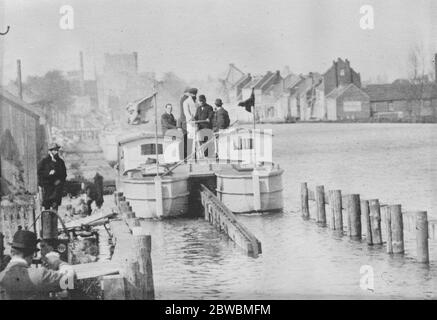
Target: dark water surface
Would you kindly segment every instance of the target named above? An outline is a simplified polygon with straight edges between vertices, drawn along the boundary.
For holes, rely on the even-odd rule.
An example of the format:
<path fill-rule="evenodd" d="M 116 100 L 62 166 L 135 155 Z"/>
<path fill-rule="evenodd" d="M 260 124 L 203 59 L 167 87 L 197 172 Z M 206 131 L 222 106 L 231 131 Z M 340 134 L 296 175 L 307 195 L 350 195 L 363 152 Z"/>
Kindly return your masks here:
<path fill-rule="evenodd" d="M 164 221 L 142 221 L 152 236 L 152 256 L 156 295 L 158 299 L 264 299 L 371 298 L 437 298 L 437 241 L 430 242 L 431 266 L 424 266 L 415 262 L 415 244 L 413 235 L 406 234 L 406 254 L 402 256 L 388 256 L 383 247 L 368 247 L 365 242 L 359 243 L 337 235 L 325 228 L 318 228 L 314 222 L 301 220 L 299 211 L 300 183 L 307 181 L 312 189 L 317 184 L 324 184 L 326 189 L 341 189 L 345 193 L 360 193 L 364 199 L 379 198 L 383 203 L 401 204 L 407 210 L 427 210 L 431 218 L 437 218 L 437 126 L 424 124 L 285 124 L 261 126 L 273 129 L 274 135 L 273 158 L 285 171 L 283 176 L 285 209 L 283 213 L 264 215 L 241 215 L 237 217 L 262 241 L 263 253 L 258 259 L 246 257 L 234 245 L 202 219 L 180 219 Z M 374 271 L 374 291 L 364 290 L 360 287 L 360 268 L 363 264 L 371 266 Z"/>

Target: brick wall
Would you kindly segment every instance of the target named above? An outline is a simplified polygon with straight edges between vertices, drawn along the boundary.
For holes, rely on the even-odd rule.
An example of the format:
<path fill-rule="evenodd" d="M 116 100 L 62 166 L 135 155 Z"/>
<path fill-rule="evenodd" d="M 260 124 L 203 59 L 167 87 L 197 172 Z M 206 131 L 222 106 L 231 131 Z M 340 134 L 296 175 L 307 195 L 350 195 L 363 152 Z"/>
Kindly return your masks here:
<path fill-rule="evenodd" d="M 346 86 L 352 83 L 354 83 L 357 87 L 361 88 L 361 82 L 360 75 L 353 70 L 350 66 L 349 60 L 344 61 L 341 59 L 336 60 L 338 61 L 334 61 L 331 67 L 324 75 L 325 94 L 329 94 L 334 88 L 341 86 Z"/>
<path fill-rule="evenodd" d="M 351 86 L 337 98 L 337 120 L 348 119 L 358 120 L 360 119 L 364 120 L 370 118 L 370 104 L 369 97 L 361 90 L 355 86 Z M 348 107 L 359 106 L 360 104 L 360 110 L 352 111 L 347 109 Z"/>

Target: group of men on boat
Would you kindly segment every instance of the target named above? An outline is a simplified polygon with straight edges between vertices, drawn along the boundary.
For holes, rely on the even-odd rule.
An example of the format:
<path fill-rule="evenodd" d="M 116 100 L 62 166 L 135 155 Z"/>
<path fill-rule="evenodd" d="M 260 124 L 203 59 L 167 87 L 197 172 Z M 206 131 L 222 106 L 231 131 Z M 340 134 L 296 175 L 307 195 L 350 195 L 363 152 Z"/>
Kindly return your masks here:
<path fill-rule="evenodd" d="M 184 139 L 184 158 L 186 158 L 189 152 L 187 152 L 187 146 L 196 145 L 196 132 L 200 130 L 207 129 L 214 131 L 216 133 L 221 130 L 228 129 L 230 125 L 230 120 L 228 112 L 224 109 L 222 100 L 218 97 L 215 101 L 215 108 L 208 104 L 205 94 L 199 95 L 198 100 L 197 98 L 198 88 L 188 88 L 184 93 L 180 100 L 180 118 L 178 123 L 172 113 L 173 108 L 171 104 L 166 104 L 164 114 L 162 114 L 161 119 L 162 132 L 165 136 L 166 131 L 172 129 L 176 129 L 182 132 Z M 204 142 L 198 142 L 201 144 Z"/>
<path fill-rule="evenodd" d="M 208 104 L 205 95 L 199 95 L 197 103 L 197 96 L 198 90 L 195 88 L 190 88 L 185 91 L 180 101 L 180 114 L 179 125 L 172 113 L 173 108 L 171 104 L 167 104 L 165 107 L 165 112 L 161 117 L 161 124 L 163 133 L 170 129 L 180 129 L 190 138 L 194 137 L 195 131 L 203 129 L 210 129 L 216 132 L 223 129 L 227 129 L 230 124 L 230 120 L 228 112 L 224 109 L 222 100 L 218 98 L 215 101 L 215 108 Z"/>

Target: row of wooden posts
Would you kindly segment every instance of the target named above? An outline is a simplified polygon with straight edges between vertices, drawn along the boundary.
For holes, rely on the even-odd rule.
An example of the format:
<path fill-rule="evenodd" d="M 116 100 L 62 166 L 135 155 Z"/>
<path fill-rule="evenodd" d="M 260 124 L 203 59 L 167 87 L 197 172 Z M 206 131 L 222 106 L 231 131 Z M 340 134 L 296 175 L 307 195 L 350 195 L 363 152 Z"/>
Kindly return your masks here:
<path fill-rule="evenodd" d="M 358 240 L 362 240 L 362 226 L 361 217 L 363 214 L 366 232 L 365 237 L 368 245 L 383 245 L 381 222 L 381 207 L 386 209 L 385 221 L 387 238 L 386 243 L 387 253 L 391 253 L 400 254 L 404 253 L 404 226 L 402 209 L 400 204 L 390 205 L 381 205 L 378 199 L 366 200 L 360 199 L 360 194 L 354 194 L 342 195 L 341 190 L 330 190 L 326 193 L 323 185 L 316 186 L 315 192 L 308 189 L 307 183 L 301 183 L 301 211 L 303 219 L 310 219 L 309 200 L 316 201 L 316 221 L 320 226 L 325 227 L 328 225 L 332 229 L 343 233 L 343 209 L 345 210 L 347 221 L 347 234 L 353 239 Z M 423 263 L 429 263 L 429 247 L 428 220 L 426 211 L 420 211 L 409 214 L 415 214 L 416 243 L 417 251 L 417 261 Z M 326 204 L 330 206 L 329 224 L 327 223 Z"/>
<path fill-rule="evenodd" d="M 151 236 L 144 233 L 140 225 L 140 220 L 136 218 L 132 208 L 121 192 L 116 192 L 114 195 L 119 214 L 122 220 L 115 220 L 110 222 L 111 231 L 115 241 L 115 245 L 111 260 L 124 266 L 120 275 L 113 275 L 102 277 L 102 286 L 104 293 L 104 298 L 110 300 L 117 299 L 138 300 L 153 300 L 155 297 L 152 265 L 151 252 Z"/>

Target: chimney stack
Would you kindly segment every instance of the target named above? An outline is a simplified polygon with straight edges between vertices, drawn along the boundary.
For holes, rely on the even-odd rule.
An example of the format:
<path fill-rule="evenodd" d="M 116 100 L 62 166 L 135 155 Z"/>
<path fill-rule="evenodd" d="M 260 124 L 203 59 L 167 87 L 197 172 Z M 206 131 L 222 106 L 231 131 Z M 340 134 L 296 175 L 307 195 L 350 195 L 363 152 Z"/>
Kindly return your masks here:
<path fill-rule="evenodd" d="M 18 94 L 20 99 L 23 100 L 22 85 L 21 67 L 21 61 L 19 58 L 17 61 L 17 78 Z"/>
<path fill-rule="evenodd" d="M 435 81 L 437 84 L 437 54 L 436 52 L 434 59 L 435 73 L 434 77 L 435 75 Z"/>
<path fill-rule="evenodd" d="M 84 95 L 85 91 L 84 84 L 84 66 L 83 53 L 84 52 L 80 51 L 80 85 L 81 95 Z"/>
<path fill-rule="evenodd" d="M 134 65 L 136 74 L 138 71 L 138 52 L 133 52 L 134 60 Z"/>

